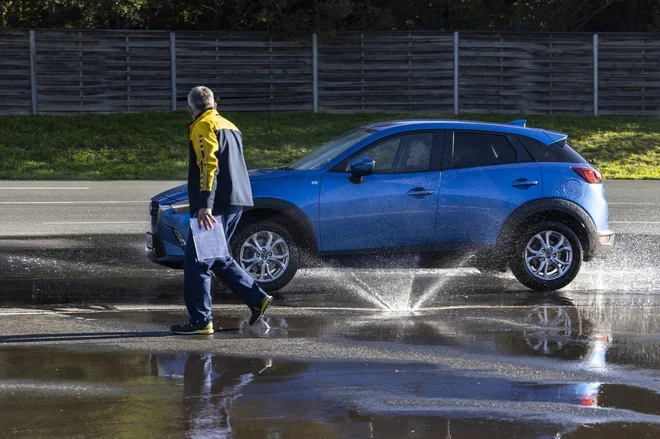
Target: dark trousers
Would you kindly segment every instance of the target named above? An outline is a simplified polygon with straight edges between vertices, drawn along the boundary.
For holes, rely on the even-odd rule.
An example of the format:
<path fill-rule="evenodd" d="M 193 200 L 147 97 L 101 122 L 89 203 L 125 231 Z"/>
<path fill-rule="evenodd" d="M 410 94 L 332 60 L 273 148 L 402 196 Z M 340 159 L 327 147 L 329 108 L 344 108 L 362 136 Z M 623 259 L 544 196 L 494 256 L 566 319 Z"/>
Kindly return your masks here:
<path fill-rule="evenodd" d="M 258 285 L 254 279 L 231 257 L 224 259 L 201 261 L 197 260 L 194 242 L 191 231 L 187 241 L 184 259 L 184 300 L 190 316 L 190 323 L 212 320 L 211 272 L 216 276 L 233 292 L 241 297 L 249 307 L 260 307 L 262 301 L 267 295 Z M 228 206 L 226 208 L 215 212 L 216 218 L 222 217 L 222 223 L 225 227 L 226 237 L 228 243 L 236 228 L 242 214 L 242 207 Z M 220 220 L 215 226 L 220 226 Z"/>

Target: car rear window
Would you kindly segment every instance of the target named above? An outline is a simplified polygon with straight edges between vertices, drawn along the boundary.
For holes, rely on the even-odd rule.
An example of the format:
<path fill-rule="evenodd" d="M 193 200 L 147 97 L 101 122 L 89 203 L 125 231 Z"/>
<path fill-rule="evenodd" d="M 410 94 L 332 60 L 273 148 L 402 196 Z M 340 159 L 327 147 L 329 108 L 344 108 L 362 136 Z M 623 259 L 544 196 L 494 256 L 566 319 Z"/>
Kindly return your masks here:
<path fill-rule="evenodd" d="M 583 158 L 567 144 L 565 142 L 559 143 L 554 143 L 549 145 L 532 138 L 525 136 L 518 136 L 520 141 L 525 147 L 536 162 L 554 162 L 577 163 L 587 163 L 585 159 Z"/>
<path fill-rule="evenodd" d="M 589 162 L 585 159 L 578 153 L 566 143 L 563 147 L 559 146 L 562 150 L 563 154 L 567 157 L 568 161 L 572 163 L 587 163 Z"/>

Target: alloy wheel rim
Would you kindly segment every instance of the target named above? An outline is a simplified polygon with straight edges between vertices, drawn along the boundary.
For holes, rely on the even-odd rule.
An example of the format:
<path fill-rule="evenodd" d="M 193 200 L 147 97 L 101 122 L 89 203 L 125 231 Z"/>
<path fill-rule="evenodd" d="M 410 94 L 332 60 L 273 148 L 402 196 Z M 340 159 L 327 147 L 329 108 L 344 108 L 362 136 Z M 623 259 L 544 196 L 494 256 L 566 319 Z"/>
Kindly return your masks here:
<path fill-rule="evenodd" d="M 285 272 L 288 267 L 290 258 L 289 247 L 281 236 L 271 231 L 260 231 L 248 237 L 242 245 L 240 251 L 239 261 L 244 270 L 257 281 L 263 283 L 272 282 L 280 278 Z"/>
<path fill-rule="evenodd" d="M 536 234 L 529 240 L 523 253 L 524 258 L 527 270 L 534 276 L 540 280 L 549 281 L 558 279 L 562 277 L 567 273 L 571 266 L 573 261 L 573 251 L 572 246 L 568 239 L 561 233 L 553 230 L 547 230 Z"/>

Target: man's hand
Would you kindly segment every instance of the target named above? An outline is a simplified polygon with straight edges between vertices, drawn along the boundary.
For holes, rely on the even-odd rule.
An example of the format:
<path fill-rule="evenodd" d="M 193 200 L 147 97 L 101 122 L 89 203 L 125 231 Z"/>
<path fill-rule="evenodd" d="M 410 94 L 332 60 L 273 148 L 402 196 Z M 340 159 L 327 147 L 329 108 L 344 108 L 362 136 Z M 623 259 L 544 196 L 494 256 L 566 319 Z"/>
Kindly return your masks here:
<path fill-rule="evenodd" d="M 197 218 L 200 229 L 202 226 L 208 230 L 213 229 L 213 224 L 218 222 L 212 214 L 212 209 L 206 208 L 202 208 L 198 210 Z"/>

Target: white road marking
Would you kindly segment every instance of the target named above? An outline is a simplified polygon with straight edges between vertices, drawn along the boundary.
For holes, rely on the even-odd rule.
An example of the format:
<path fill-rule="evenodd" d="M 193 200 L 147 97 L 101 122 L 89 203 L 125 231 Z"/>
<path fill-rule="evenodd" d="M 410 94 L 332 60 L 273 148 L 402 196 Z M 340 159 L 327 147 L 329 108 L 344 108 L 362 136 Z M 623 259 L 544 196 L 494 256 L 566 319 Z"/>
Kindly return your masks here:
<path fill-rule="evenodd" d="M 657 222 L 636 221 L 609 221 L 610 224 L 660 224 L 660 222 L 656 221 Z"/>
<path fill-rule="evenodd" d="M 53 315 L 58 316 L 59 314 L 53 311 L 49 310 L 40 310 L 16 308 L 8 308 L 0 310 L 0 315 L 4 316 L 21 315 Z"/>
<path fill-rule="evenodd" d="M 97 224 L 147 224 L 150 222 L 148 221 L 141 221 L 137 222 L 45 222 L 41 224 L 48 225 L 74 225 Z"/>
<path fill-rule="evenodd" d="M 624 206 L 628 205 L 635 206 L 633 205 L 648 206 L 659 206 L 660 204 L 660 203 L 637 202 L 609 202 L 608 205 L 624 205 Z"/>
<path fill-rule="evenodd" d="M 151 201 L 137 201 L 129 200 L 127 201 L 29 201 L 25 202 L 21 201 L 6 201 L 0 202 L 0 204 L 5 205 L 40 205 L 44 204 L 53 205 L 67 205 L 90 204 L 136 204 L 134 203 L 149 204 Z"/>
<path fill-rule="evenodd" d="M 0 190 L 89 190 L 89 187 L 0 187 Z"/>

